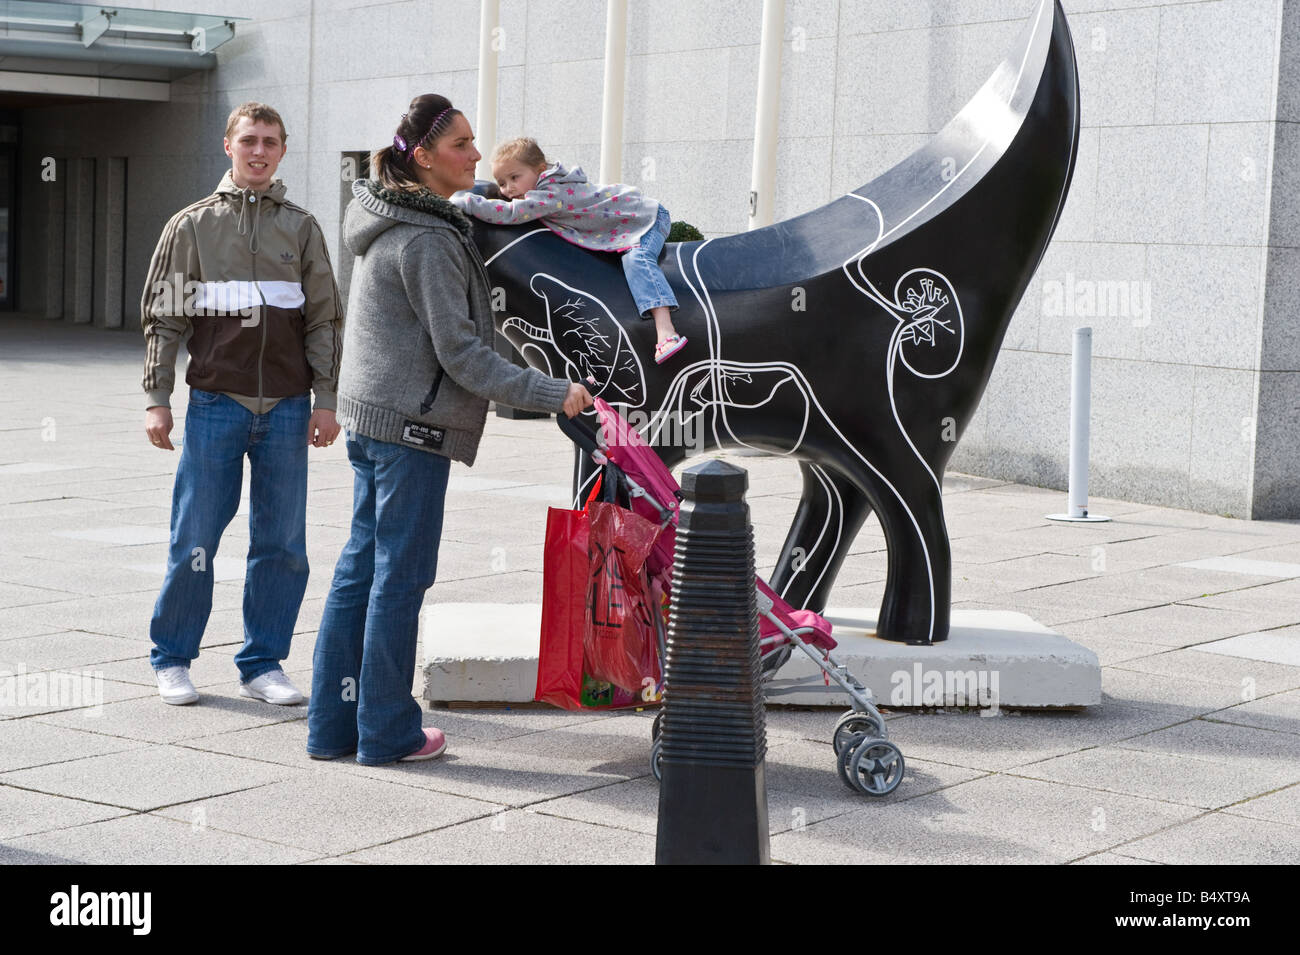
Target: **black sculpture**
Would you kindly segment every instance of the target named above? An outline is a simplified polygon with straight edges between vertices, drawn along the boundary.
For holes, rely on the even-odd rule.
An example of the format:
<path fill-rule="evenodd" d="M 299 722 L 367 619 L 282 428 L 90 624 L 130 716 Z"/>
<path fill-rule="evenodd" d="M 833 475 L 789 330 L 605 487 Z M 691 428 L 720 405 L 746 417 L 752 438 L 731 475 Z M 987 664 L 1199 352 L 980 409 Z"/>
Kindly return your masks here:
<path fill-rule="evenodd" d="M 1070 31 L 1058 0 L 1040 0 L 1015 49 L 961 112 L 927 145 L 870 183 L 808 214 L 745 234 L 669 245 L 660 261 L 681 305 L 673 322 L 691 343 L 665 366 L 653 365 L 654 323 L 638 319 L 617 255 L 585 252 L 535 223 L 507 228 L 475 223 L 475 236 L 493 281 L 506 295 L 497 301 L 499 329 L 530 364 L 557 376 L 596 381 L 590 391 L 649 422 L 643 432 L 671 468 L 685 459 L 681 425 L 702 424 L 707 445 L 756 447 L 800 461 L 804 491 L 771 583 L 794 606 L 822 610 L 856 532 L 874 509 L 888 546 L 888 574 L 877 632 L 886 639 L 927 643 L 946 640 L 950 620 L 951 561 L 941 499 L 942 472 L 988 381 L 1007 325 L 1050 240 L 1070 184 L 1079 133 L 1078 79 Z M 579 454 L 574 493 L 591 477 L 590 464 Z"/>

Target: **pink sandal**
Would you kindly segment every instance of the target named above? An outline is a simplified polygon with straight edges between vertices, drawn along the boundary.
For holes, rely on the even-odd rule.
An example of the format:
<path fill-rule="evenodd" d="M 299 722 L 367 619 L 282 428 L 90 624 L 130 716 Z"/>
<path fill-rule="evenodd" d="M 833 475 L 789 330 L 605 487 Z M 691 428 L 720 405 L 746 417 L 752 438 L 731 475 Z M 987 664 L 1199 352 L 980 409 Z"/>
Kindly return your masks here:
<path fill-rule="evenodd" d="M 686 337 L 678 335 L 671 335 L 656 345 L 655 352 L 655 358 L 656 364 L 661 364 L 682 349 L 689 342 Z"/>

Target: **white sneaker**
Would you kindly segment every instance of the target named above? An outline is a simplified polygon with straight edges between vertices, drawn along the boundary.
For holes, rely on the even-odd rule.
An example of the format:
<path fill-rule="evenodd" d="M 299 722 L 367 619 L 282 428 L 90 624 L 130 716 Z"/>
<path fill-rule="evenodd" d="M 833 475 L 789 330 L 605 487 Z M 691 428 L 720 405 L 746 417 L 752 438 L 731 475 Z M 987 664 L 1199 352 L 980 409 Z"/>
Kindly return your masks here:
<path fill-rule="evenodd" d="M 161 699 L 166 703 L 176 705 L 190 704 L 199 700 L 199 695 L 192 684 L 187 667 L 177 665 L 156 671 L 157 683 Z"/>
<path fill-rule="evenodd" d="M 246 683 L 241 683 L 240 696 L 253 698 L 277 705 L 290 705 L 302 703 L 305 697 L 289 680 L 282 670 L 276 669 L 263 674 Z"/>

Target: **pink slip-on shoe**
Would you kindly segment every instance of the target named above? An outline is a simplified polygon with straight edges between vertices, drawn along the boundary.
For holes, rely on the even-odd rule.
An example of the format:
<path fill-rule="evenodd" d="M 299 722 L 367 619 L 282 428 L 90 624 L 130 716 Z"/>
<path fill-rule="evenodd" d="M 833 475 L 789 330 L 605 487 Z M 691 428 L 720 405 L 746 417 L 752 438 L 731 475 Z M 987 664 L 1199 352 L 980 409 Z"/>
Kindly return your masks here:
<path fill-rule="evenodd" d="M 403 757 L 398 761 L 418 761 L 436 758 L 442 755 L 446 748 L 446 736 L 439 728 L 425 728 L 424 732 L 426 739 L 425 744 L 419 749 Z"/>
<path fill-rule="evenodd" d="M 687 343 L 687 338 L 679 335 L 671 335 L 656 345 L 655 352 L 655 360 L 657 364 L 661 364 L 682 349 Z"/>

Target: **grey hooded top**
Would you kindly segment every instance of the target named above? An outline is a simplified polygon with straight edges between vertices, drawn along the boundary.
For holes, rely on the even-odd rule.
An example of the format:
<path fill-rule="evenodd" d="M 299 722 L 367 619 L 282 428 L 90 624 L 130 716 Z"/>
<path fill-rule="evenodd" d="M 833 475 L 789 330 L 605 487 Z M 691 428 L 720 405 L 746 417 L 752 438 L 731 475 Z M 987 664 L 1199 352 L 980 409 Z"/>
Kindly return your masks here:
<path fill-rule="evenodd" d="M 513 364 L 496 353 L 487 273 L 469 235 L 470 223 L 456 207 L 432 192 L 408 193 L 385 190 L 371 180 L 357 180 L 345 215 L 344 243 L 356 255 L 348 301 L 338 393 L 338 421 L 346 428 L 371 438 L 444 455 L 467 464 L 474 463 L 490 399 L 525 410 L 560 412 L 570 383 Z"/>

